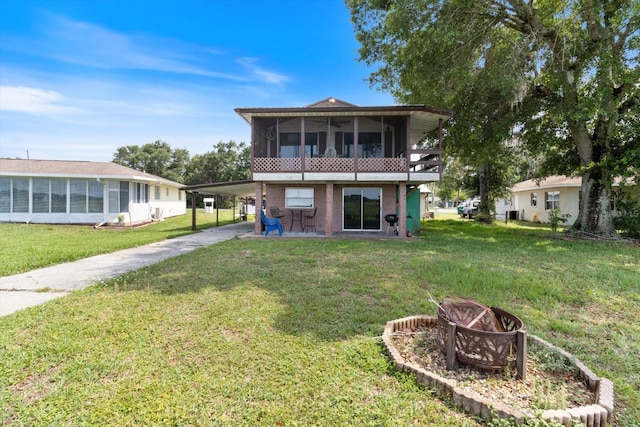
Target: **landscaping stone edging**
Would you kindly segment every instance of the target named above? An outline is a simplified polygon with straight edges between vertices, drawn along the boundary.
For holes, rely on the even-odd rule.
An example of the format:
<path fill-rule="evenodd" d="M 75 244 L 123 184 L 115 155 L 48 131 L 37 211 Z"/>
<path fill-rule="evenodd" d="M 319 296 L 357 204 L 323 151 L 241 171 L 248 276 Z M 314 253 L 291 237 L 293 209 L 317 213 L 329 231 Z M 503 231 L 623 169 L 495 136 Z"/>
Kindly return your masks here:
<path fill-rule="evenodd" d="M 414 329 L 420 326 L 431 327 L 436 327 L 437 318 L 433 316 L 421 315 L 415 315 L 387 322 L 382 337 L 388 353 L 398 370 L 415 374 L 418 382 L 430 388 L 436 389 L 439 395 L 450 395 L 456 405 L 468 413 L 489 420 L 495 417 L 514 419 L 517 424 L 523 423 L 525 418 L 530 418 L 534 415 L 518 411 L 487 399 L 474 392 L 465 390 L 456 386 L 455 381 L 447 379 L 425 369 L 414 363 L 405 361 L 391 341 L 391 336 L 394 332 L 406 329 Z M 614 393 L 613 383 L 609 380 L 598 376 L 571 354 L 536 336 L 527 333 L 527 339 L 532 341 L 541 346 L 546 347 L 557 353 L 576 366 L 579 372 L 579 376 L 595 395 L 596 404 L 572 408 L 542 411 L 541 417 L 547 419 L 552 419 L 564 425 L 569 426 L 572 419 L 579 420 L 587 427 L 597 427 L 606 426 L 613 413 L 614 405 Z"/>

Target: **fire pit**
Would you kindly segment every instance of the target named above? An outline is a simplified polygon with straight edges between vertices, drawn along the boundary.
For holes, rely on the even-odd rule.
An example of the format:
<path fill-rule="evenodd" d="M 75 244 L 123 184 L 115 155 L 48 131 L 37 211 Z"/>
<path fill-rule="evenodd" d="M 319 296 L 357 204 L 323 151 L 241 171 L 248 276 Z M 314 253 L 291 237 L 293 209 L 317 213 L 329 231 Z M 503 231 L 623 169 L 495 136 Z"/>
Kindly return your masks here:
<path fill-rule="evenodd" d="M 458 297 L 446 297 L 439 305 L 437 315 L 437 343 L 439 348 L 447 357 L 447 369 L 455 369 L 455 360 L 480 368 L 490 370 L 502 370 L 509 364 L 516 361 L 519 377 L 524 379 L 526 352 L 526 336 L 523 327 L 523 323 L 518 317 L 499 308 L 486 306 L 474 300 Z"/>

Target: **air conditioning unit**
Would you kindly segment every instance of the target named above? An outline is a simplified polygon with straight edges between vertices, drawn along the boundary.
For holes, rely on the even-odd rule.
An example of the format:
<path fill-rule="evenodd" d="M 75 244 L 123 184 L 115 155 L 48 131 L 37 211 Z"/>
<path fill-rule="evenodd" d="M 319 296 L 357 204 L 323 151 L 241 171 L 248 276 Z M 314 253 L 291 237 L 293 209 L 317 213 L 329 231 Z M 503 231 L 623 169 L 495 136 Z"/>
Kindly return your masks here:
<path fill-rule="evenodd" d="M 155 208 L 155 219 L 158 220 L 163 220 L 163 212 L 162 208 Z"/>

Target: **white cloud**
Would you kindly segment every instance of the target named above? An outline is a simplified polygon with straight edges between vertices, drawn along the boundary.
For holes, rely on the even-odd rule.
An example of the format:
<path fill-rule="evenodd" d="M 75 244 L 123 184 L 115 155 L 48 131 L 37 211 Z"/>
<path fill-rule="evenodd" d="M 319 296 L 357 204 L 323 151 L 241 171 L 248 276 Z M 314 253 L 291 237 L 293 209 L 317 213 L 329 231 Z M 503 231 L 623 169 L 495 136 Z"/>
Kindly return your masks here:
<path fill-rule="evenodd" d="M 244 66 L 253 76 L 266 83 L 271 84 L 282 84 L 287 82 L 291 79 L 288 76 L 272 71 L 267 70 L 257 65 L 258 60 L 255 58 L 244 57 L 242 58 L 238 58 L 237 62 Z"/>
<path fill-rule="evenodd" d="M 78 109 L 60 104 L 63 99 L 62 95 L 58 92 L 30 87 L 14 86 L 0 86 L 0 110 L 26 113 L 31 114 L 68 114 L 80 112 Z"/>
<path fill-rule="evenodd" d="M 41 37 L 29 39 L 10 37 L 3 48 L 45 57 L 68 63 L 100 69 L 134 69 L 193 75 L 235 81 L 247 81 L 246 77 L 226 70 L 222 53 L 214 47 L 198 45 L 142 33 L 122 33 L 96 24 L 68 19 L 60 15 L 48 14 L 43 21 Z"/>

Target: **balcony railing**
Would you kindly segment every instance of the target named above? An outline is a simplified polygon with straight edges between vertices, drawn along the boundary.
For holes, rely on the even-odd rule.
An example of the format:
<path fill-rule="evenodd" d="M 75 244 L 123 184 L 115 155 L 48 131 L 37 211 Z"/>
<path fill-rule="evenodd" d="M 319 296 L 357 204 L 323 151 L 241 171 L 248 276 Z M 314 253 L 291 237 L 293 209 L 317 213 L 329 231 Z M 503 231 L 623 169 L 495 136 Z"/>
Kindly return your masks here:
<path fill-rule="evenodd" d="M 275 158 L 259 157 L 254 159 L 253 168 L 254 172 L 302 172 L 304 167 L 304 172 L 355 172 L 357 167 L 357 172 L 407 172 L 408 168 L 408 162 L 406 158 L 370 158 L 358 159 L 348 158 L 343 158 L 339 157 L 333 158 L 305 158 L 304 160 L 300 158 Z"/>
<path fill-rule="evenodd" d="M 253 172 L 265 173 L 346 173 L 439 173 L 442 169 L 442 150 L 416 149 L 410 151 L 411 160 L 404 157 L 382 158 L 359 158 L 359 159 L 340 157 L 286 158 L 272 157 L 254 157 L 253 162 Z"/>

